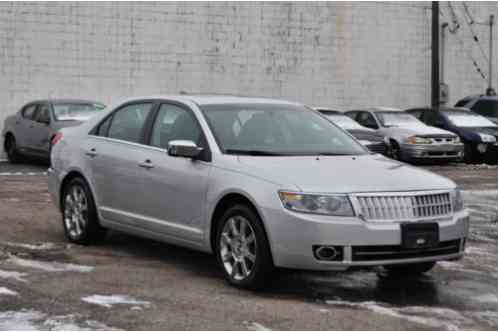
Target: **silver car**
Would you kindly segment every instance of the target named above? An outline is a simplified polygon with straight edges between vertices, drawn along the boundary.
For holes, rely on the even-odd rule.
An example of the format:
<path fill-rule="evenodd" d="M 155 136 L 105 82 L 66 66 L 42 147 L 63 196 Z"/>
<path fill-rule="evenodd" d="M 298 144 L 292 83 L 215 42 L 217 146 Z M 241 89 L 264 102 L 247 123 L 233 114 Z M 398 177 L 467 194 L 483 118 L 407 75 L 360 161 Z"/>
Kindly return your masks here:
<path fill-rule="evenodd" d="M 64 99 L 51 99 L 49 100 L 40 100 L 31 102 L 25 105 L 15 114 L 6 118 L 3 129 L 4 143 L 4 149 L 7 155 L 8 160 L 13 163 L 21 161 L 24 156 L 38 157 L 48 159 L 50 155 L 51 142 L 57 132 L 62 128 L 78 125 L 87 120 L 97 112 L 105 108 L 102 103 L 86 100 Z"/>
<path fill-rule="evenodd" d="M 365 110 L 357 110 L 345 112 L 345 114 L 349 116 L 363 126 L 373 129 L 384 136 L 389 139 L 393 158 L 409 162 L 432 161 L 436 160 L 441 161 L 458 161 L 462 159 L 464 147 L 459 137 L 452 132 L 426 125 L 415 117 L 399 109 L 393 108 L 378 107 Z"/>
<path fill-rule="evenodd" d="M 432 268 L 436 261 L 457 259 L 463 256 L 469 221 L 458 189 L 453 182 L 445 178 L 369 152 L 351 136 L 316 112 L 300 104 L 278 100 L 236 97 L 180 95 L 128 99 L 111 107 L 102 114 L 78 127 L 62 129 L 53 147 L 49 172 L 49 188 L 54 201 L 61 211 L 65 232 L 70 241 L 86 244 L 102 239 L 109 228 L 215 254 L 227 280 L 238 287 L 255 288 L 263 286 L 275 267 L 314 270 L 344 270 L 353 266 L 382 266 L 396 272 L 422 273 Z"/>

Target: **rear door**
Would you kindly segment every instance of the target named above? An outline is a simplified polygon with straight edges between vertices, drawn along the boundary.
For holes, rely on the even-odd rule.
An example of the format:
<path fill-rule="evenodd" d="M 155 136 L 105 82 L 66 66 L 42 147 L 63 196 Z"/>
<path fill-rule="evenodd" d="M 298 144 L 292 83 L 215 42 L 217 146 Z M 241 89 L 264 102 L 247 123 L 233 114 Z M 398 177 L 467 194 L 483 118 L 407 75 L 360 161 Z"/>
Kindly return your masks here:
<path fill-rule="evenodd" d="M 32 142 L 32 147 L 37 153 L 45 155 L 48 154 L 49 150 L 51 130 L 50 123 L 51 125 L 50 107 L 50 103 L 39 103 L 37 114 L 30 131 L 30 139 Z"/>
<path fill-rule="evenodd" d="M 37 115 L 37 108 L 38 106 L 35 102 L 24 107 L 20 113 L 20 115 L 16 121 L 14 133 L 17 144 L 20 148 L 31 149 L 33 145 L 31 133 L 35 123 L 35 119 Z"/>
<path fill-rule="evenodd" d="M 155 232 L 160 232 L 184 241 L 197 242 L 201 241 L 203 233 L 203 225 L 205 206 L 205 197 L 208 185 L 208 178 L 211 165 L 209 158 L 209 148 L 201 128 L 192 110 L 186 106 L 178 104 L 163 102 L 158 109 L 150 133 L 149 143 L 151 147 L 145 154 L 142 162 L 149 164 L 149 168 L 142 170 L 142 177 L 145 188 L 143 202 L 144 226 Z M 192 141 L 204 149 L 203 154 L 200 158 L 195 160 L 188 158 L 170 156 L 167 152 L 169 142 L 175 140 L 185 140 Z"/>
<path fill-rule="evenodd" d="M 138 221 L 142 218 L 144 198 L 141 194 L 145 189 L 143 181 L 144 169 L 140 164 L 146 157 L 147 146 L 144 145 L 144 137 L 145 127 L 154 106 L 154 101 L 138 101 L 121 106 L 109 116 L 98 126 L 94 135 L 90 135 L 83 149 L 91 170 L 91 176 L 96 193 L 97 204 L 101 216 L 108 221 L 134 226 L 141 223 Z"/>

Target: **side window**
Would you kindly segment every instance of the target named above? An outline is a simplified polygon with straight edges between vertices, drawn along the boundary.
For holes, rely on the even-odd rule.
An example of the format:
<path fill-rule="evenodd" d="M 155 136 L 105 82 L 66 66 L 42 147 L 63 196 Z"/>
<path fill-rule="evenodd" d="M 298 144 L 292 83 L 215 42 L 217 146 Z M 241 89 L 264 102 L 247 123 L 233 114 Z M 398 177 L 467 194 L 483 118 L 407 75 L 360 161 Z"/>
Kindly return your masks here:
<path fill-rule="evenodd" d="M 37 105 L 36 104 L 32 104 L 27 106 L 21 112 L 23 118 L 27 119 L 28 120 L 34 120 L 36 112 L 35 113 Z"/>
<path fill-rule="evenodd" d="M 40 104 L 38 109 L 38 113 L 36 119 L 36 121 L 42 123 L 46 123 L 46 124 L 50 123 L 50 114 L 49 105 L 47 104 Z"/>
<path fill-rule="evenodd" d="M 498 101 L 490 100 L 480 100 L 474 104 L 471 108 L 473 111 L 483 116 L 492 117 L 498 117 Z"/>
<path fill-rule="evenodd" d="M 108 132 L 108 137 L 132 142 L 140 142 L 142 129 L 153 104 L 151 103 L 142 103 L 138 104 L 134 104 L 126 106 L 120 109 L 113 114 L 111 123 L 110 124 Z"/>
<path fill-rule="evenodd" d="M 188 140 L 200 145 L 201 132 L 199 126 L 191 113 L 184 109 L 178 106 L 170 104 L 162 104 L 155 120 L 152 131 L 150 144 L 153 146 L 160 147 L 166 149 L 168 148 L 168 142 L 175 140 Z"/>
<path fill-rule="evenodd" d="M 112 120 L 112 116 L 108 116 L 106 120 L 99 125 L 97 130 L 96 133 L 97 136 L 107 136 L 110 125 Z"/>
<path fill-rule="evenodd" d="M 357 122 L 364 126 L 369 128 L 378 129 L 378 126 L 374 118 L 371 113 L 365 112 L 360 112 L 357 117 Z"/>

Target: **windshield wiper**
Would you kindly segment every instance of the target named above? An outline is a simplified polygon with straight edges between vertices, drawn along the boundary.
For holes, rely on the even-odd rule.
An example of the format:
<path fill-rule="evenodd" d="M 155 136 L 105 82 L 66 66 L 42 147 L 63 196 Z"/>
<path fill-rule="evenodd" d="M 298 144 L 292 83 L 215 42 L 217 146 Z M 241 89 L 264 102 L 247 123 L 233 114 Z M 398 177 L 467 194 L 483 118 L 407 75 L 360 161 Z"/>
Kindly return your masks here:
<path fill-rule="evenodd" d="M 273 152 L 269 151 L 259 150 L 247 150 L 231 149 L 227 149 L 224 151 L 228 154 L 248 155 L 255 156 L 284 156 L 287 154 Z"/>

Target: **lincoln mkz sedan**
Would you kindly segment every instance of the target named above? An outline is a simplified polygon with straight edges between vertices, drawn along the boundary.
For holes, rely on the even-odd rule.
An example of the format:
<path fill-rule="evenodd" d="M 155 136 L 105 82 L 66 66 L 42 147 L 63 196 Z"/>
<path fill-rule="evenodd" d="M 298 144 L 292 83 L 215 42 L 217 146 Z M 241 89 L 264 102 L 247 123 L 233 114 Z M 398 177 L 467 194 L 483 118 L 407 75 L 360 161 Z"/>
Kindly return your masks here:
<path fill-rule="evenodd" d="M 443 177 L 370 152 L 351 136 L 316 112 L 300 104 L 278 100 L 222 96 L 196 96 L 183 95 L 130 99 L 110 107 L 100 115 L 77 127 L 63 129 L 54 139 L 49 172 L 49 188 L 54 201 L 61 211 L 64 228 L 69 241 L 86 244 L 103 239 L 108 228 L 215 254 L 226 279 L 233 285 L 246 288 L 264 287 L 273 270 L 278 267 L 311 270 L 343 270 L 355 266 L 383 266 L 391 272 L 418 274 L 430 270 L 436 261 L 457 259 L 463 256 L 469 221 L 460 193 L 453 182 Z"/>

